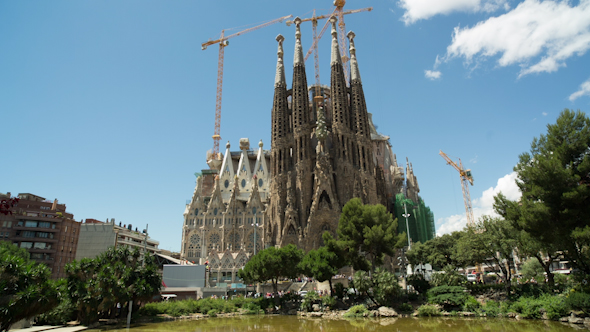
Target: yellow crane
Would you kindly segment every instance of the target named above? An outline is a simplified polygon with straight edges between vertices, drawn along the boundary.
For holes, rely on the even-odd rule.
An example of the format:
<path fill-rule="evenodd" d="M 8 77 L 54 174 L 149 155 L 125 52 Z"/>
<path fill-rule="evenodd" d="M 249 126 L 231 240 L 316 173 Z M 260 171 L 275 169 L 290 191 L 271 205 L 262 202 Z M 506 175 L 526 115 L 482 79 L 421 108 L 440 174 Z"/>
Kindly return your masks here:
<path fill-rule="evenodd" d="M 461 181 L 464 201 L 465 205 L 467 220 L 467 225 L 470 226 L 474 224 L 474 219 L 472 205 L 469 190 L 468 184 L 473 185 L 473 178 L 470 169 L 464 170 L 460 157 L 458 164 L 451 160 L 442 150 L 438 153 L 448 162 L 446 163 L 450 165 L 454 168 L 459 172 Z"/>
<path fill-rule="evenodd" d="M 220 133 L 221 108 L 222 96 L 223 69 L 224 57 L 224 48 L 229 45 L 228 40 L 234 37 L 280 22 L 292 17 L 292 15 L 288 15 L 267 22 L 241 31 L 227 36 L 225 36 L 225 30 L 222 30 L 220 38 L 202 43 L 202 50 L 205 50 L 209 46 L 215 44 L 219 44 L 218 68 L 216 102 L 215 125 L 214 134 L 212 137 L 214 142 L 214 146 L 212 151 L 213 155 L 213 158 L 216 158 L 219 152 L 219 142 L 221 138 Z"/>
<path fill-rule="evenodd" d="M 313 51 L 314 55 L 315 81 L 316 89 L 319 89 L 315 96 L 319 96 L 320 80 L 318 45 L 319 41 L 329 26 L 329 21 L 326 22 L 318 35 L 317 31 L 318 20 L 327 19 L 333 16 L 338 16 L 339 20 L 340 48 L 341 55 L 345 69 L 345 76 L 348 85 L 349 72 L 346 69 L 346 62 L 348 58 L 345 48 L 344 34 L 345 26 L 343 19 L 343 15 L 353 14 L 366 11 L 370 11 L 374 8 L 370 7 L 346 11 L 342 11 L 345 1 L 335 1 L 333 5 L 337 6 L 331 14 L 316 16 L 315 13 L 315 8 L 311 18 L 300 19 L 300 23 L 311 21 L 312 22 L 313 36 L 313 43 L 305 56 L 304 61 L 306 61 Z M 289 20 L 285 22 L 289 26 L 295 22 L 293 21 Z"/>

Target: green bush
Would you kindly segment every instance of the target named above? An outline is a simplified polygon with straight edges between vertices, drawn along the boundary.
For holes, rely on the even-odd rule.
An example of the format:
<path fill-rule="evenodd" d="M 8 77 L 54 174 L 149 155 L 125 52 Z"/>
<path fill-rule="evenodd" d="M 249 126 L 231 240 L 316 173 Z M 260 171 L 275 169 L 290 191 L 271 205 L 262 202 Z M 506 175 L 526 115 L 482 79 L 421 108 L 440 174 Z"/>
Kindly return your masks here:
<path fill-rule="evenodd" d="M 489 299 L 481 309 L 481 312 L 485 314 L 488 317 L 497 317 L 501 314 L 506 312 L 508 308 L 505 304 L 502 308 L 500 303 Z"/>
<path fill-rule="evenodd" d="M 76 320 L 76 307 L 72 303 L 69 297 L 65 295 L 65 297 L 60 298 L 60 302 L 55 308 L 50 311 L 41 314 L 37 316 L 37 325 L 63 325 L 70 321 Z"/>
<path fill-rule="evenodd" d="M 336 304 L 336 298 L 334 297 L 329 296 L 325 296 L 321 298 L 322 302 L 322 303 L 324 306 L 333 308 Z"/>
<path fill-rule="evenodd" d="M 301 309 L 307 311 L 312 311 L 312 305 L 321 302 L 320 297 L 317 292 L 313 291 L 309 291 L 304 297 L 302 302 L 301 305 Z"/>
<path fill-rule="evenodd" d="M 368 313 L 368 309 L 363 304 L 359 304 L 359 305 L 352 306 L 343 316 L 348 318 L 359 317 L 363 317 Z"/>
<path fill-rule="evenodd" d="M 429 316 L 427 317 L 440 316 L 441 314 L 440 310 L 437 306 L 429 304 L 424 304 L 417 308 L 418 314 L 420 316 Z"/>
<path fill-rule="evenodd" d="M 243 314 L 252 315 L 264 314 L 264 310 L 262 310 L 260 306 L 254 303 L 250 302 L 249 303 L 245 303 L 243 307 L 242 308 L 246 310 Z"/>
<path fill-rule="evenodd" d="M 402 291 L 401 287 L 399 285 L 398 279 L 396 275 L 382 268 L 378 268 L 373 276 L 373 282 L 372 293 L 374 294 L 374 298 L 377 303 L 382 306 L 392 306 L 399 301 Z"/>
<path fill-rule="evenodd" d="M 582 311 L 587 314 L 590 314 L 590 294 L 581 292 L 571 291 L 565 300 L 566 305 L 571 309 L 574 310 Z"/>
<path fill-rule="evenodd" d="M 460 286 L 440 286 L 429 289 L 428 293 L 429 303 L 441 305 L 446 309 L 457 307 L 462 307 L 467 299 L 467 295 L 464 288 Z"/>
<path fill-rule="evenodd" d="M 568 307 L 563 297 L 558 295 L 554 295 L 544 294 L 538 298 L 526 297 L 520 298 L 512 304 L 511 309 L 520 314 L 522 318 L 541 318 L 543 311 L 546 312 L 548 319 L 555 320 L 567 315 L 568 311 Z"/>
<path fill-rule="evenodd" d="M 413 274 L 407 278 L 407 283 L 413 287 L 419 294 L 426 294 L 426 293 L 431 287 L 430 283 L 426 280 L 425 279 L 423 275 L 419 274 Z"/>
<path fill-rule="evenodd" d="M 403 303 L 398 306 L 398 310 L 401 312 L 407 313 L 409 312 L 413 312 L 414 309 L 410 303 Z"/>
<path fill-rule="evenodd" d="M 217 316 L 219 312 L 215 309 L 212 309 L 208 311 L 207 314 L 208 316 L 213 317 L 217 317 Z"/>
<path fill-rule="evenodd" d="M 465 302 L 463 306 L 463 311 L 466 311 L 475 313 L 479 313 L 481 308 L 481 304 L 478 302 L 476 298 L 472 296 L 468 296 L 465 301 Z"/>

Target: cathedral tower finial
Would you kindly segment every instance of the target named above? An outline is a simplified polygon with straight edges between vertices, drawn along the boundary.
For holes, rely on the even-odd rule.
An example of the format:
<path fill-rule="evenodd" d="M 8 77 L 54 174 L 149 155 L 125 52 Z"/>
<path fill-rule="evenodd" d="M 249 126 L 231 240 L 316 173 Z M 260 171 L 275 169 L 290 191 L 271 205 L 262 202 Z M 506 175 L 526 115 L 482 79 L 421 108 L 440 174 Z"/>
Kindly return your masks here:
<path fill-rule="evenodd" d="M 332 66 L 335 63 L 341 63 L 341 59 L 338 42 L 337 30 L 336 26 L 337 18 L 333 15 L 330 19 L 330 21 L 332 25 L 331 31 L 332 39 L 331 62 Z"/>
<path fill-rule="evenodd" d="M 357 79 L 360 83 L 361 81 L 360 74 L 356 57 L 356 49 L 354 43 L 354 39 L 355 35 L 353 31 L 349 31 L 349 32 L 347 36 L 349 40 L 350 48 L 349 50 L 351 58 L 350 57 L 351 67 L 351 82 Z"/>
<path fill-rule="evenodd" d="M 304 60 L 302 47 L 301 40 L 301 36 L 300 25 L 302 21 L 299 17 L 296 17 L 293 21 L 296 27 L 296 41 L 294 59 L 294 65 L 295 65 L 299 64 L 304 65 Z"/>
<path fill-rule="evenodd" d="M 286 83 L 284 67 L 283 62 L 283 46 L 282 44 L 284 40 L 283 36 L 279 34 L 276 38 L 278 42 L 278 46 L 277 57 L 278 55 L 277 64 L 275 82 L 275 87 L 280 87 L 278 86 L 286 87 Z"/>

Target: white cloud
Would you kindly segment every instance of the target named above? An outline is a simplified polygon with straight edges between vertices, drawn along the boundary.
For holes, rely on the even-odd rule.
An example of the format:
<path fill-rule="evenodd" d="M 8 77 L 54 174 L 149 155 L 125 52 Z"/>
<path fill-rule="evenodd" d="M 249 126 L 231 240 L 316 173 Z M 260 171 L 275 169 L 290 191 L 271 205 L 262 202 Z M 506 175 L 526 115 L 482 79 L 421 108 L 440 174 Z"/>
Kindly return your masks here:
<path fill-rule="evenodd" d="M 400 0 L 397 5 L 405 10 L 402 20 L 408 25 L 422 19 L 427 19 L 440 14 L 449 14 L 456 11 L 467 12 L 491 12 L 503 7 L 507 10 L 509 7 L 506 0 Z"/>
<path fill-rule="evenodd" d="M 542 112 L 543 117 L 544 116 L 547 116 L 549 114 L 546 112 Z"/>
<path fill-rule="evenodd" d="M 521 66 L 519 77 L 532 73 L 553 72 L 566 65 L 564 61 L 575 55 L 583 55 L 590 47 L 590 0 L 580 0 L 577 6 L 570 6 L 570 1 L 538 0 L 525 0 L 514 9 L 504 14 L 478 23 L 473 27 L 455 28 L 452 42 L 447 48 L 446 60 L 461 56 L 469 63 L 489 57 L 500 55 L 497 64 L 502 67 L 517 64 Z"/>
<path fill-rule="evenodd" d="M 435 80 L 440 78 L 442 75 L 443 74 L 439 71 L 425 70 L 425 77 L 431 80 Z"/>
<path fill-rule="evenodd" d="M 515 182 L 517 175 L 515 171 L 499 179 L 495 187 L 491 187 L 484 191 L 480 197 L 472 201 L 473 211 L 475 220 L 484 215 L 498 216 L 493 210 L 494 196 L 501 192 L 510 200 L 517 200 L 521 195 L 518 187 Z M 467 220 L 465 214 L 455 215 L 437 219 L 437 236 L 455 231 L 458 231 L 463 229 L 467 223 Z"/>
<path fill-rule="evenodd" d="M 569 96 L 569 100 L 573 102 L 576 99 L 585 95 L 586 95 L 590 96 L 590 79 L 588 79 L 588 80 L 581 84 L 579 90 L 575 92 Z"/>

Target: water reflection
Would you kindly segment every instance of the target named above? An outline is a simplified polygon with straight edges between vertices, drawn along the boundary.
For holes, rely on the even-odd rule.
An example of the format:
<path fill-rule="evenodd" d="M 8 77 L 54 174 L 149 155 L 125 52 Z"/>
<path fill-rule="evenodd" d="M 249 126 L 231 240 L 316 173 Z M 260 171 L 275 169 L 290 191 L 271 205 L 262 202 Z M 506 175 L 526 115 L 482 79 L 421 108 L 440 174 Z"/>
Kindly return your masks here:
<path fill-rule="evenodd" d="M 185 332 L 206 332 L 229 331 L 233 332 L 252 331 L 270 331 L 285 332 L 308 331 L 334 332 L 347 331 L 369 331 L 382 332 L 386 331 L 421 332 L 431 331 L 444 332 L 457 332 L 461 331 L 478 332 L 535 332 L 539 331 L 548 332 L 567 332 L 581 330 L 588 330 L 580 326 L 575 326 L 549 321 L 536 321 L 522 320 L 518 321 L 505 319 L 492 319 L 438 318 L 395 318 L 336 320 L 321 318 L 299 318 L 295 316 L 239 316 L 230 318 L 213 318 L 190 321 L 177 321 L 136 325 L 129 329 L 109 329 L 108 332 L 170 332 L 174 331 Z M 88 330 L 97 332 L 101 330 Z"/>

